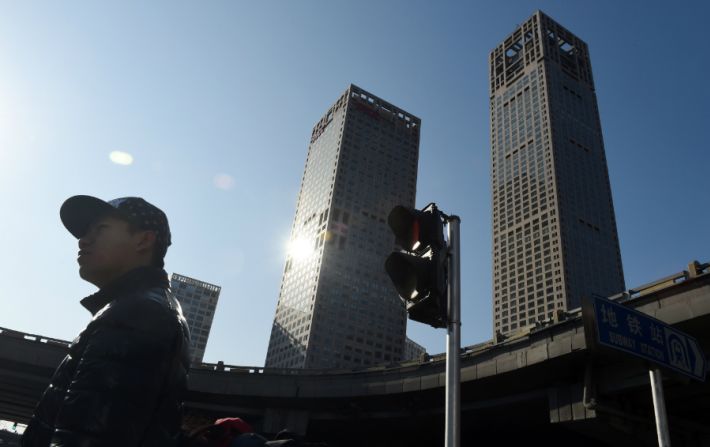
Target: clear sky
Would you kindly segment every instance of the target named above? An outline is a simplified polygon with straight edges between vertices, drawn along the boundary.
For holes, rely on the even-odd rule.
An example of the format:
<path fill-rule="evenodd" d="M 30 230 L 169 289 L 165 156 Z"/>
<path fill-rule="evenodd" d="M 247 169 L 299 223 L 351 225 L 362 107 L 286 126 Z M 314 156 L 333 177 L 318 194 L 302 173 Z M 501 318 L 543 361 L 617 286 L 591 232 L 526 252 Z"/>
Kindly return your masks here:
<path fill-rule="evenodd" d="M 0 326 L 70 340 L 82 330 L 91 316 L 77 301 L 95 290 L 77 277 L 77 243 L 62 226 L 57 215 L 62 201 L 77 193 L 107 198 L 140 195 L 164 209 L 170 220 L 174 240 L 166 260 L 168 270 L 223 286 L 204 360 L 242 365 L 263 365 L 312 126 L 351 82 L 422 118 L 417 205 L 436 201 L 443 210 L 462 218 L 462 343 L 468 345 L 491 339 L 491 204 L 489 178 L 488 52 L 538 8 L 588 42 L 596 84 L 627 286 L 633 287 L 679 271 L 691 260 L 710 261 L 710 212 L 707 199 L 710 167 L 710 53 L 707 47 L 708 2 L 608 1 L 302 1 L 110 2 L 0 1 L 0 276 Z M 408 335 L 434 353 L 445 351 L 445 331 L 409 322 Z M 108 157 L 113 150 L 132 154 L 132 165 L 115 164 Z"/>

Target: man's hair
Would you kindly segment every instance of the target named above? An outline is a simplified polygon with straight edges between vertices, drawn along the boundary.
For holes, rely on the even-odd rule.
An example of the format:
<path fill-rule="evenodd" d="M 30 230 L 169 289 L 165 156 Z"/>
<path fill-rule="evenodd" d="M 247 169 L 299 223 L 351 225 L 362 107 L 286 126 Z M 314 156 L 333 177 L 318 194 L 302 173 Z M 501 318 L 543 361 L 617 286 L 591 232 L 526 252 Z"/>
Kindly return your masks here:
<path fill-rule="evenodd" d="M 153 231 L 140 228 L 137 224 L 132 221 L 128 219 L 117 210 L 115 211 L 110 211 L 102 217 L 110 217 L 118 219 L 127 223 L 129 233 L 134 234 L 140 231 Z M 151 260 L 151 266 L 159 268 L 164 268 L 164 254 L 162 255 L 158 252 L 158 248 L 154 242 Z"/>

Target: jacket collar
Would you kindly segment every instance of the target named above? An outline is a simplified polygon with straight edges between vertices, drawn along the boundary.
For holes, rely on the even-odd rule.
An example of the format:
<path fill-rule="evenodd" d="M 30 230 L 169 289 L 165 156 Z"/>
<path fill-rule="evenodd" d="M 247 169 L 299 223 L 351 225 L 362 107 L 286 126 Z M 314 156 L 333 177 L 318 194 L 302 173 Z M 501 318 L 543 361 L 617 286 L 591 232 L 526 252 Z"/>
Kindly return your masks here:
<path fill-rule="evenodd" d="M 107 304 L 112 301 L 130 293 L 154 287 L 158 287 L 166 289 L 170 286 L 167 274 L 164 270 L 156 267 L 140 267 L 126 273 L 101 289 L 97 292 L 82 299 L 79 303 L 94 315 Z"/>

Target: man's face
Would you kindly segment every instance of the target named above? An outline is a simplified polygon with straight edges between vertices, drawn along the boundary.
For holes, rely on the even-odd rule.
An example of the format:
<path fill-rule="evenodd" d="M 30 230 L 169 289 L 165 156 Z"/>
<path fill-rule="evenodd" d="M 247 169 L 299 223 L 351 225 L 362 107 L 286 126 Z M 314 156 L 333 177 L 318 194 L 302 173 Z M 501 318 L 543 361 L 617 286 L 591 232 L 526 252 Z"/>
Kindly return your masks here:
<path fill-rule="evenodd" d="M 146 259 L 146 234 L 151 232 L 141 231 L 130 232 L 130 224 L 123 220 L 113 217 L 102 217 L 92 224 L 85 235 L 79 239 L 79 245 L 78 262 L 80 266 L 79 273 L 83 279 L 101 288 L 130 270 L 143 265 L 147 265 Z M 152 250 L 152 244 L 148 244 L 148 251 Z"/>

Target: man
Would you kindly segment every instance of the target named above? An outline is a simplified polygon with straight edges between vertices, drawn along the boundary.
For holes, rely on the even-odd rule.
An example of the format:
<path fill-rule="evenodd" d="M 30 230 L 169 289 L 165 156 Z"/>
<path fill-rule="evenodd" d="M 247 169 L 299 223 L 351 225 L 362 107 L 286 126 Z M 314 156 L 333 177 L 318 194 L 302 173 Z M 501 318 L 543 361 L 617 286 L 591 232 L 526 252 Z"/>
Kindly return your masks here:
<path fill-rule="evenodd" d="M 171 242 L 167 218 L 163 212 L 141 198 L 129 197 L 106 202 L 90 196 L 74 196 L 65 201 L 60 210 L 61 220 L 70 233 L 79 239 L 78 264 L 81 278 L 97 286 L 100 290 L 80 301 L 92 314 L 93 319 L 71 345 L 68 354 L 55 372 L 21 440 L 23 447 L 68 446 L 96 447 L 101 446 L 175 446 L 179 443 L 181 420 L 181 394 L 185 390 L 189 363 L 189 332 L 179 304 L 171 294 L 163 259 Z"/>

